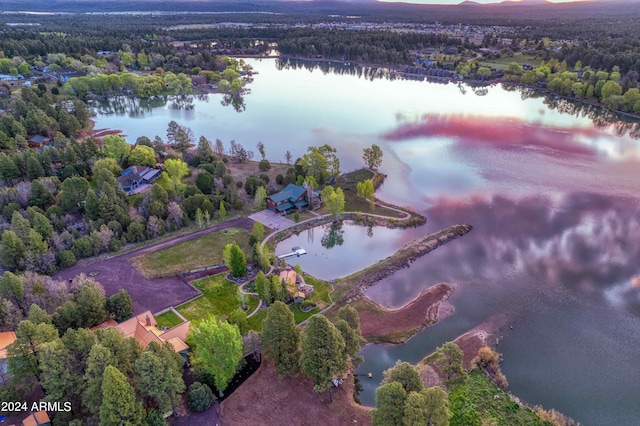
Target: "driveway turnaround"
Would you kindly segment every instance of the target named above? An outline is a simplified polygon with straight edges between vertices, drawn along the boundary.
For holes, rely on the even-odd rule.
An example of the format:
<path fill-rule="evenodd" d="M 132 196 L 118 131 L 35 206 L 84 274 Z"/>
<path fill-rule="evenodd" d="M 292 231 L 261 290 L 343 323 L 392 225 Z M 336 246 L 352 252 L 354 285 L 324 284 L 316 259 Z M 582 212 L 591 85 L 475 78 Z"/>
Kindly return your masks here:
<path fill-rule="evenodd" d="M 258 212 L 253 214 L 248 217 L 255 221 L 259 222 L 265 226 L 275 231 L 284 229 L 292 226 L 297 223 L 285 217 L 269 210 L 267 209 Z"/>
<path fill-rule="evenodd" d="M 177 276 L 154 279 L 147 279 L 130 263 L 130 259 L 143 254 L 156 251 L 169 246 L 193 239 L 212 232 L 231 227 L 241 227 L 251 231 L 253 224 L 251 220 L 244 218 L 235 219 L 183 236 L 142 248 L 117 256 L 107 259 L 102 259 L 91 262 L 83 262 L 58 272 L 53 278 L 59 280 L 69 280 L 82 273 L 86 274 L 102 284 L 108 297 L 121 289 L 128 290 L 133 303 L 132 310 L 135 316 L 149 310 L 154 314 L 172 306 L 176 306 L 200 294 L 196 289 Z"/>

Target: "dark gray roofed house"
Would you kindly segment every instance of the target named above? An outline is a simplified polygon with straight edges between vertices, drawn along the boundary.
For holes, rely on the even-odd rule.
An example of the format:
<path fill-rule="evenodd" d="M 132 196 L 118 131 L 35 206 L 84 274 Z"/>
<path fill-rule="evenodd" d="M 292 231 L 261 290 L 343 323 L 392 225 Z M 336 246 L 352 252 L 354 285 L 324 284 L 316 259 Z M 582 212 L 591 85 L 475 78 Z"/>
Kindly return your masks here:
<path fill-rule="evenodd" d="M 130 194 L 144 186 L 152 183 L 159 178 L 161 174 L 160 170 L 144 166 L 130 166 L 129 168 L 125 169 L 117 179 L 121 189 L 128 194 Z"/>
<path fill-rule="evenodd" d="M 268 209 L 277 213 L 286 213 L 294 208 L 301 209 L 310 205 L 314 206 L 320 203 L 321 201 L 319 192 L 312 191 L 305 187 L 292 184 L 288 184 L 283 190 L 266 198 L 266 205 Z"/>
<path fill-rule="evenodd" d="M 32 148 L 40 148 L 46 145 L 48 145 L 52 144 L 53 140 L 51 138 L 39 135 L 36 135 L 29 139 L 28 140 L 28 146 Z"/>

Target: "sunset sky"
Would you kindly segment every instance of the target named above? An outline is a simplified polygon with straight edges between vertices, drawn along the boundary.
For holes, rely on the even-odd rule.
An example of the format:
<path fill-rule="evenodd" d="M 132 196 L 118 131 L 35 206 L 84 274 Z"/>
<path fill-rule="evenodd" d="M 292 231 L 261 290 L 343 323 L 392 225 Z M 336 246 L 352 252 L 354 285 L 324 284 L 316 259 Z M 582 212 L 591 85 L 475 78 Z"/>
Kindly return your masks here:
<path fill-rule="evenodd" d="M 385 2 L 401 2 L 406 3 L 429 4 L 459 4 L 465 0 L 378 0 Z M 481 3 L 485 4 L 490 3 L 499 3 L 505 0 L 471 0 L 477 3 Z M 552 3 L 560 3 L 576 1 L 590 1 L 588 0 L 546 0 Z"/>

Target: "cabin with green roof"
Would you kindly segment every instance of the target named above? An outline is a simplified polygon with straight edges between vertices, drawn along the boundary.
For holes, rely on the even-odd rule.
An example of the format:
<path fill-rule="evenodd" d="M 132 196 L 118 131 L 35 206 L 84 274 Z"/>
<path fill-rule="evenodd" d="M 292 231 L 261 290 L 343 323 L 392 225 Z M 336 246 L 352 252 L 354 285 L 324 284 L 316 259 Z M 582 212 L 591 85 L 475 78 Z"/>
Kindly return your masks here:
<path fill-rule="evenodd" d="M 321 203 L 321 197 L 319 191 L 313 191 L 311 187 L 307 187 L 305 182 L 305 186 L 300 186 L 293 184 L 289 184 L 281 191 L 271 195 L 266 198 L 266 205 L 267 209 L 277 213 L 285 214 L 294 209 L 299 210 L 305 208 L 314 208 Z"/>

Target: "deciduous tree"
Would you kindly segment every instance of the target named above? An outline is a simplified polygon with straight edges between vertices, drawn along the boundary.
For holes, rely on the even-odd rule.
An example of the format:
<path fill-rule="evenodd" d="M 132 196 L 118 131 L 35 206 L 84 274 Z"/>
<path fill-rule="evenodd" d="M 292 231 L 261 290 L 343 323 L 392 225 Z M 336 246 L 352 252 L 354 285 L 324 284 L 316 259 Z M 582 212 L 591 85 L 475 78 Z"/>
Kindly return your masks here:
<path fill-rule="evenodd" d="M 156 158 L 155 151 L 150 147 L 143 145 L 137 145 L 131 152 L 127 160 L 129 165 L 137 165 L 153 167 L 156 163 Z"/>
<path fill-rule="evenodd" d="M 189 171 L 187 164 L 181 160 L 177 159 L 169 159 L 165 161 L 165 169 L 166 171 L 162 174 L 168 179 L 172 186 L 174 193 L 179 194 L 184 186 L 181 181 L 183 177 L 187 175 Z"/>
<path fill-rule="evenodd" d="M 131 152 L 130 146 L 123 137 L 116 135 L 106 135 L 104 138 L 103 153 L 106 157 L 114 159 L 118 164 L 124 164 Z"/>
<path fill-rule="evenodd" d="M 365 163 L 369 168 L 373 169 L 377 169 L 382 163 L 383 152 L 379 146 L 373 143 L 372 146 L 368 148 L 363 148 L 363 159 Z"/>
<path fill-rule="evenodd" d="M 242 338 L 237 327 L 226 322 L 216 320 L 215 316 L 211 316 L 190 328 L 189 341 L 192 342 L 193 350 L 192 363 L 202 368 L 213 376 L 215 385 L 219 392 L 223 392 L 227 388 L 228 384 L 235 374 L 237 366 L 243 355 Z"/>
<path fill-rule="evenodd" d="M 234 243 L 230 243 L 225 246 L 223 253 L 224 262 L 233 277 L 243 277 L 246 273 L 246 262 L 244 254 L 238 244 Z"/>
<path fill-rule="evenodd" d="M 330 213 L 335 217 L 340 213 L 344 211 L 345 201 L 344 193 L 339 186 L 336 191 L 331 185 L 327 185 L 321 192 L 323 202 L 327 207 Z"/>

